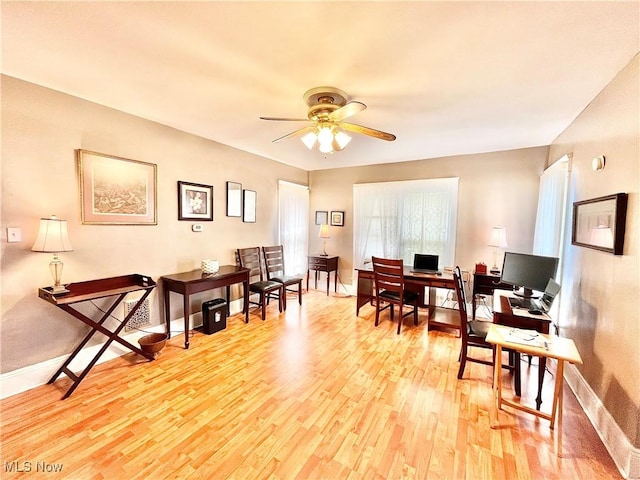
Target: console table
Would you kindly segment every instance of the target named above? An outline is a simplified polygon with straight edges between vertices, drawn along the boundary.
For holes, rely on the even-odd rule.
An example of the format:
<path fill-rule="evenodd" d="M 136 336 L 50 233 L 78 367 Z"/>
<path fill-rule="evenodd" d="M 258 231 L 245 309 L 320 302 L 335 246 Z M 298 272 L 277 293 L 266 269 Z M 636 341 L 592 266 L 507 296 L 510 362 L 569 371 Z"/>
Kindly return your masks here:
<path fill-rule="evenodd" d="M 317 288 L 318 276 L 319 271 L 327 272 L 327 288 L 326 286 L 327 296 L 329 295 L 330 277 L 331 272 L 334 272 L 334 289 L 336 293 L 337 291 L 338 256 L 309 255 L 308 258 L 307 283 L 307 292 L 309 289 L 309 274 L 310 270 L 314 270 L 315 274 L 315 288 Z"/>
<path fill-rule="evenodd" d="M 67 293 L 54 295 L 50 287 L 39 289 L 38 293 L 39 297 L 61 309 L 91 327 L 90 331 L 47 383 L 52 384 L 63 372 L 73 381 L 72 385 L 61 399 L 67 399 L 86 376 L 113 341 L 117 342 L 149 360 L 154 360 L 153 355 L 145 352 L 120 337 L 119 334 L 130 320 L 147 297 L 156 286 L 155 282 L 148 276 L 136 274 L 75 283 L 66 285 Z M 77 375 L 68 368 L 69 365 L 97 331 L 107 336 L 107 341 L 81 373 Z M 141 290 L 145 292 L 121 323 L 112 332 L 104 327 L 104 323 L 128 293 Z M 100 320 L 96 322 L 71 306 L 74 304 L 112 296 L 116 298 L 112 305 L 106 310 Z"/>
<path fill-rule="evenodd" d="M 166 328 L 168 337 L 171 337 L 170 324 L 170 293 L 174 292 L 183 296 L 183 307 L 185 338 L 185 349 L 189 349 L 189 320 L 191 311 L 189 297 L 193 294 L 226 286 L 227 310 L 229 314 L 230 286 L 237 283 L 243 283 L 243 297 L 244 301 L 243 310 L 245 314 L 245 323 L 249 323 L 249 295 L 250 269 L 233 265 L 222 265 L 216 274 L 205 274 L 199 269 L 186 272 L 163 276 L 161 277 L 163 289 Z"/>
<path fill-rule="evenodd" d="M 476 318 L 476 310 L 477 308 L 476 297 L 482 295 L 491 297 L 496 289 L 507 290 L 513 290 L 513 285 L 501 282 L 501 277 L 498 275 L 487 273 L 480 273 L 474 272 L 473 279 L 472 310 L 472 317 L 474 321 Z"/>

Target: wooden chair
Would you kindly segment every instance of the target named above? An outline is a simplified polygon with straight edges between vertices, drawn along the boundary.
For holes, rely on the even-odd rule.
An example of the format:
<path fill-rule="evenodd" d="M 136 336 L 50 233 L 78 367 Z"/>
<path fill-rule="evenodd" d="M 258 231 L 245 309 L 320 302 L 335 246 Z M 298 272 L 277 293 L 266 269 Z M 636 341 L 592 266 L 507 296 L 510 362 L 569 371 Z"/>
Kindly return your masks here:
<path fill-rule="evenodd" d="M 467 305 L 465 289 L 461 271 L 458 265 L 456 266 L 453 274 L 460 318 L 461 348 L 459 358 L 460 365 L 458 372 L 458 379 L 462 378 L 467 360 L 468 361 L 493 366 L 496 359 L 488 360 L 475 357 L 469 356 L 469 348 L 472 347 L 494 350 L 492 345 L 486 342 L 486 336 L 492 323 L 491 321 L 469 320 L 467 312 Z M 519 395 L 519 365 L 517 361 L 514 365 L 501 365 L 503 367 L 516 372 L 516 394 Z M 515 358 L 512 352 L 509 353 L 511 361 Z"/>
<path fill-rule="evenodd" d="M 286 297 L 287 291 L 293 292 L 297 291 L 299 303 L 302 306 L 302 287 L 303 277 L 285 275 L 284 254 L 282 245 L 272 246 L 262 247 L 262 249 L 267 280 L 274 281 L 282 284 L 284 289 L 283 292 L 283 307 L 286 311 Z"/>
<path fill-rule="evenodd" d="M 378 326 L 379 322 L 379 313 L 389 307 L 392 321 L 394 318 L 394 305 L 398 305 L 399 309 L 399 314 L 397 334 L 401 331 L 403 317 L 412 313 L 414 318 L 414 325 L 418 325 L 418 309 L 419 295 L 415 292 L 406 291 L 405 286 L 403 260 L 387 259 L 376 257 L 372 257 L 375 284 L 376 298 L 376 310 L 375 325 Z M 403 305 L 413 305 L 413 310 L 403 315 Z M 387 305 L 381 307 L 381 301 L 387 302 Z"/>
<path fill-rule="evenodd" d="M 259 247 L 237 249 L 237 255 L 240 266 L 250 269 L 250 282 L 249 291 L 257 294 L 261 297 L 259 302 L 249 302 L 261 307 L 261 317 L 264 322 L 266 314 L 265 309 L 271 296 L 276 296 L 278 299 L 279 312 L 283 312 L 283 294 L 284 288 L 283 284 L 274 281 L 264 280 L 262 267 L 260 257 L 260 251 Z"/>

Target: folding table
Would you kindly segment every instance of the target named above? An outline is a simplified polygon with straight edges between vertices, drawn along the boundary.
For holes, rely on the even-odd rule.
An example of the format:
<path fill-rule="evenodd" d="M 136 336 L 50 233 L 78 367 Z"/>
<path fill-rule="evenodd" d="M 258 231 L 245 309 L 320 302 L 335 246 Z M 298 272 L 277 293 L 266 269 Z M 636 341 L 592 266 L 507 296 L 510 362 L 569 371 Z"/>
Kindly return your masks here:
<path fill-rule="evenodd" d="M 128 275 L 68 284 L 65 288 L 70 292 L 62 294 L 54 295 L 49 287 L 39 289 L 39 297 L 56 306 L 91 327 L 91 330 L 80 343 L 64 363 L 50 379 L 47 384 L 52 384 L 63 372 L 73 381 L 72 385 L 61 399 L 67 399 L 74 391 L 110 345 L 114 341 L 145 357 L 149 360 L 154 360 L 153 355 L 142 351 L 139 347 L 133 345 L 119 336 L 120 333 L 157 284 L 148 276 L 137 274 Z M 68 368 L 70 364 L 97 331 L 108 337 L 106 342 L 81 373 L 77 375 Z M 127 294 L 136 291 L 144 291 L 144 293 L 119 325 L 113 330 L 109 330 L 103 325 L 119 304 L 123 301 Z M 73 307 L 74 304 L 106 297 L 115 297 L 114 302 L 105 311 L 100 320 L 96 322 Z"/>

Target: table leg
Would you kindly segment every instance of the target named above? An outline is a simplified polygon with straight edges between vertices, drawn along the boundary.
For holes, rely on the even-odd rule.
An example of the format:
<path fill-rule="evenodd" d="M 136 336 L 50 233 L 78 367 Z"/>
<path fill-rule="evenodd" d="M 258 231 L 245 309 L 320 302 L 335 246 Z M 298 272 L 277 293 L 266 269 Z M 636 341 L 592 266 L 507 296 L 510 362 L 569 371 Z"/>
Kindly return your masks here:
<path fill-rule="evenodd" d="M 327 296 L 329 296 L 330 280 L 331 272 L 329 271 L 325 272 L 327 273 Z"/>
<path fill-rule="evenodd" d="M 314 288 L 317 289 L 318 274 L 318 270 L 314 270 L 314 278 L 315 282 L 314 284 Z"/>
<path fill-rule="evenodd" d="M 498 426 L 498 420 L 499 410 L 501 403 L 501 368 L 502 346 L 496 345 L 495 354 L 493 365 L 493 398 L 491 412 L 492 412 L 490 425 L 492 429 Z"/>
<path fill-rule="evenodd" d="M 243 311 L 245 314 L 245 323 L 249 324 L 249 298 L 250 292 L 249 285 L 249 281 L 245 281 L 244 283 L 243 281 Z"/>
<path fill-rule="evenodd" d="M 185 349 L 188 349 L 190 345 L 189 336 L 189 325 L 190 311 L 189 294 L 185 292 L 183 296 L 183 301 L 184 323 L 185 347 Z"/>
<path fill-rule="evenodd" d="M 338 270 L 335 270 L 334 273 L 334 290 L 336 294 L 337 292 L 338 274 Z"/>
<path fill-rule="evenodd" d="M 551 417 L 551 424 L 550 428 L 554 430 L 554 423 L 557 417 L 557 422 L 558 426 L 556 434 L 557 436 L 557 448 L 556 453 L 558 457 L 562 457 L 562 431 L 563 397 L 563 373 L 564 361 L 558 358 L 558 362 L 555 383 L 553 403 Z"/>
<path fill-rule="evenodd" d="M 542 390 L 544 378 L 546 367 L 546 357 L 539 357 L 538 380 L 538 394 L 536 398 L 536 409 L 539 411 L 542 403 Z"/>
<path fill-rule="evenodd" d="M 310 271 L 308 268 L 307 272 L 306 287 L 308 293 L 309 290 L 309 281 Z"/>
<path fill-rule="evenodd" d="M 230 315 L 230 285 L 227 285 L 226 288 L 226 292 L 227 310 L 227 317 L 231 316 Z"/>

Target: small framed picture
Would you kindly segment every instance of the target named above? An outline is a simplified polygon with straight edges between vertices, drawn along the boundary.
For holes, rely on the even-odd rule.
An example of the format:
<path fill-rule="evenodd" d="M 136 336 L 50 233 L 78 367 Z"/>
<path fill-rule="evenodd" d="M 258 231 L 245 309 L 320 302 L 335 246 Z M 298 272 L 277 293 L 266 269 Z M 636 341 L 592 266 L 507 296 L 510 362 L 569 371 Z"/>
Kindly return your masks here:
<path fill-rule="evenodd" d="M 178 181 L 178 220 L 190 220 L 213 221 L 213 186 L 186 182 Z"/>
<path fill-rule="evenodd" d="M 316 211 L 315 214 L 315 224 L 317 225 L 328 224 L 328 211 Z"/>
<path fill-rule="evenodd" d="M 331 225 L 334 226 L 344 226 L 344 211 L 331 211 Z"/>
<path fill-rule="evenodd" d="M 256 223 L 256 212 L 257 192 L 250 190 L 243 190 L 243 222 L 252 223 Z"/>
<path fill-rule="evenodd" d="M 226 215 L 229 217 L 242 217 L 242 184 L 237 182 L 228 181 L 226 182 L 227 190 L 227 211 Z"/>

